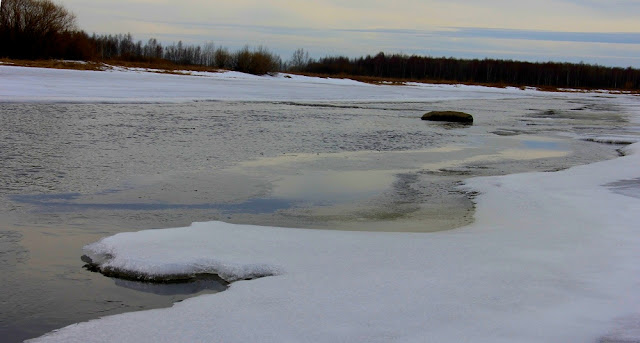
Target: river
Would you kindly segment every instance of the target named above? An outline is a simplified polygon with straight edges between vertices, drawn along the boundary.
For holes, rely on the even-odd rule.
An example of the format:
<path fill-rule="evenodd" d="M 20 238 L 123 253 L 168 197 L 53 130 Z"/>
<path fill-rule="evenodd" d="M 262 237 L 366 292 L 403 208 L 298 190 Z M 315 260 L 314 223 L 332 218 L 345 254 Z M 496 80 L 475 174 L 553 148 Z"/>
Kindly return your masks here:
<path fill-rule="evenodd" d="M 172 104 L 0 103 L 0 258 L 1 288 L 0 335 L 7 343 L 35 337 L 62 326 L 111 314 L 161 307 L 200 293 L 222 291 L 227 286 L 211 280 L 185 285 L 150 285 L 107 278 L 83 268 L 82 247 L 105 236 L 127 231 L 183 226 L 195 221 L 220 220 L 230 222 L 301 228 L 430 232 L 458 227 L 473 222 L 473 196 L 456 188 L 468 177 L 532 171 L 553 171 L 618 156 L 620 145 L 598 143 L 578 138 L 617 135 L 631 130 L 624 108 L 608 97 L 548 95 L 516 99 L 413 102 L 241 102 L 212 101 Z M 458 110 L 472 113 L 476 119 L 472 126 L 420 121 L 421 114 L 433 110 Z"/>

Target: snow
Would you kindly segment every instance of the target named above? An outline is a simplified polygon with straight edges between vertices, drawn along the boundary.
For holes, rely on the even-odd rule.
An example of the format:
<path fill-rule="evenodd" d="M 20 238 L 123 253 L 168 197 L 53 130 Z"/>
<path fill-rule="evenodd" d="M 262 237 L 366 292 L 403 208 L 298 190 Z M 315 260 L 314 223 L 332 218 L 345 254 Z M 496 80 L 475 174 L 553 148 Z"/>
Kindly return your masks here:
<path fill-rule="evenodd" d="M 590 342 L 628 339 L 639 341 L 640 277 L 640 205 L 639 188 L 630 187 L 626 195 L 613 190 L 610 185 L 640 178 L 640 142 L 623 147 L 624 157 L 551 173 L 530 173 L 468 179 L 463 187 L 470 192 L 478 192 L 474 224 L 458 229 L 433 233 L 400 233 L 327 231 L 227 224 L 222 222 L 195 223 L 188 227 L 117 234 L 86 246 L 84 252 L 103 268 L 150 278 L 213 272 L 234 283 L 226 291 L 185 300 L 170 308 L 128 313 L 71 325 L 33 340 L 37 342 L 463 342 Z M 321 79 L 298 76 L 257 77 L 236 73 L 192 75 L 168 75 L 128 70 L 100 72 L 27 68 L 0 66 L 0 101 L 70 101 L 105 102 L 174 101 L 230 99 L 281 101 L 304 100 L 397 101 L 439 99 L 545 96 L 540 91 L 437 85 L 377 86 L 346 80 Z M 618 96 L 629 106 L 637 103 L 637 98 Z"/>
<path fill-rule="evenodd" d="M 235 72 L 191 72 L 187 75 L 164 74 L 140 68 L 125 68 L 117 67 L 104 71 L 93 71 L 29 68 L 0 65 L 0 102 L 105 102 L 110 103 L 137 102 L 177 102 L 201 100 L 286 101 L 419 101 L 466 98 L 506 98 L 540 93 L 515 89 L 505 89 L 470 86 L 416 84 L 412 86 L 373 85 L 346 79 L 334 79 L 281 74 L 274 76 L 258 76 Z"/>
<path fill-rule="evenodd" d="M 44 342 L 118 341 L 125 342 L 153 341 L 280 342 L 353 342 L 426 342 L 594 342 L 605 336 L 611 341 L 637 333 L 638 323 L 632 320 L 640 307 L 640 265 L 636 264 L 640 256 L 640 199 L 617 194 L 608 189 L 606 184 L 640 177 L 640 143 L 625 147 L 625 157 L 552 173 L 531 173 L 469 179 L 464 188 L 479 192 L 474 224 L 460 229 L 427 234 L 327 231 L 236 225 L 219 222 L 195 223 L 189 227 L 117 234 L 85 247 L 85 253 L 103 266 L 149 276 L 217 272 L 230 281 L 263 275 L 271 276 L 233 283 L 226 292 L 193 298 L 166 309 L 129 313 L 73 325 L 34 340 Z"/>

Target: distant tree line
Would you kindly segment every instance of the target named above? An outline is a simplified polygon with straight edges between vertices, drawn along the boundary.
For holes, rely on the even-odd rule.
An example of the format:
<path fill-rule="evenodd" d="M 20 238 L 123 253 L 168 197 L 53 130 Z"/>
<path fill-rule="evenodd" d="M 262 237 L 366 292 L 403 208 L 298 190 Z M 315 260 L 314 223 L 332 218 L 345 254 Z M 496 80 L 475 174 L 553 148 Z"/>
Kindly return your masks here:
<path fill-rule="evenodd" d="M 256 74 L 265 74 L 282 70 L 327 75 L 360 76 L 377 78 L 421 81 L 474 83 L 478 84 L 551 87 L 625 89 L 640 90 L 640 69 L 628 68 L 614 68 L 595 65 L 550 62 L 538 63 L 490 59 L 463 59 L 380 53 L 374 56 L 351 58 L 340 56 L 323 58 L 316 60 L 309 58 L 309 54 L 302 49 L 296 50 L 288 62 L 284 64 L 280 58 L 263 47 L 251 49 L 247 46 L 233 53 L 223 47 L 215 47 L 212 42 L 202 46 L 179 43 L 164 45 L 152 38 L 146 42 L 135 41 L 131 34 L 103 35 L 89 35 L 77 28 L 75 15 L 50 0 L 0 0 L 0 57 L 19 59 L 63 59 L 105 61 L 116 60 L 154 64 L 196 65 L 241 71 Z"/>
<path fill-rule="evenodd" d="M 251 49 L 247 46 L 233 53 L 222 47 L 214 48 L 213 42 L 201 46 L 184 44 L 180 42 L 164 46 L 155 39 L 151 39 L 145 43 L 134 40 L 131 34 L 106 35 L 96 35 L 90 36 L 77 28 L 75 15 L 50 0 L 1 0 L 0 5 L 0 57 L 18 59 L 59 59 L 104 61 L 115 60 L 164 64 L 168 62 L 179 65 L 197 65 L 234 70 L 256 74 L 264 74 L 279 71 L 282 67 L 281 58 L 262 47 Z"/>
<path fill-rule="evenodd" d="M 21 59 L 59 58 L 78 59 L 83 59 L 91 54 L 91 48 L 86 34 L 76 28 L 75 17 L 72 13 L 48 0 L 1 0 L 0 5 L 0 57 L 7 57 Z"/>
<path fill-rule="evenodd" d="M 202 46 L 196 45 L 183 44 L 182 41 L 164 46 L 154 38 L 150 39 L 145 43 L 134 40 L 131 34 L 106 35 L 94 35 L 89 39 L 94 50 L 94 59 L 101 60 L 119 60 L 135 62 L 158 63 L 166 61 L 179 65 L 198 65 L 223 69 L 235 70 L 255 74 L 265 74 L 281 70 L 282 64 L 280 57 L 272 53 L 262 46 L 251 50 L 247 45 L 235 52 L 231 52 L 225 47 L 215 47 L 213 43 L 208 43 Z"/>
<path fill-rule="evenodd" d="M 357 58 L 340 57 L 327 57 L 314 61 L 309 61 L 301 71 L 311 73 L 330 75 L 347 75 L 377 77 L 387 79 L 397 79 L 423 81 L 452 81 L 464 83 L 478 83 L 482 84 L 548 87 L 624 89 L 640 89 L 640 70 L 632 68 L 606 67 L 598 65 L 548 62 L 540 63 L 490 59 L 463 59 L 396 54 L 388 55 L 381 52 L 376 55 Z"/>

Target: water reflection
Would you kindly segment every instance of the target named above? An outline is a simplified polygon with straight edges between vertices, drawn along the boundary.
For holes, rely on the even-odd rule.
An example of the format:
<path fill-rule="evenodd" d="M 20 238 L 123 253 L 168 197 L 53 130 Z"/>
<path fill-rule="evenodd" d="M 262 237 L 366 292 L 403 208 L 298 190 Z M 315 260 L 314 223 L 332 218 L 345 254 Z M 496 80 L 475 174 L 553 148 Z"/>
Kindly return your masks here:
<path fill-rule="evenodd" d="M 353 201 L 367 198 L 380 193 L 388 189 L 393 183 L 395 179 L 394 173 L 389 171 L 311 171 L 307 170 L 302 172 L 298 175 L 291 175 L 283 177 L 274 183 L 273 196 L 278 198 L 289 199 L 296 199 L 307 202 L 312 202 L 317 204 L 328 203 L 334 204 Z"/>
<path fill-rule="evenodd" d="M 562 144 L 556 141 L 552 141 L 530 140 L 525 140 L 527 139 L 521 141 L 523 146 L 527 149 L 542 150 L 569 150 L 566 144 Z"/>
<path fill-rule="evenodd" d="M 201 275 L 194 279 L 186 282 L 174 283 L 156 283 L 117 279 L 114 278 L 115 285 L 126 288 L 142 292 L 165 296 L 178 295 L 187 295 L 199 293 L 206 290 L 212 292 L 221 292 L 227 289 L 228 285 L 226 282 L 215 275 Z"/>
<path fill-rule="evenodd" d="M 437 126 L 444 129 L 448 130 L 452 130 L 468 128 L 473 126 L 473 123 L 455 122 L 442 122 L 434 121 L 436 122 L 429 121 L 428 124 L 432 126 Z"/>
<path fill-rule="evenodd" d="M 249 213 L 254 214 L 273 213 L 279 210 L 292 208 L 293 204 L 292 200 L 272 198 L 257 198 L 238 203 L 207 203 L 185 204 L 176 204 L 160 202 L 118 203 L 83 203 L 81 200 L 82 195 L 78 193 L 63 193 L 59 194 L 41 194 L 13 195 L 9 198 L 16 202 L 29 204 L 37 206 L 40 211 L 66 212 L 92 210 L 121 210 L 140 211 L 183 210 L 216 210 L 222 213 Z"/>

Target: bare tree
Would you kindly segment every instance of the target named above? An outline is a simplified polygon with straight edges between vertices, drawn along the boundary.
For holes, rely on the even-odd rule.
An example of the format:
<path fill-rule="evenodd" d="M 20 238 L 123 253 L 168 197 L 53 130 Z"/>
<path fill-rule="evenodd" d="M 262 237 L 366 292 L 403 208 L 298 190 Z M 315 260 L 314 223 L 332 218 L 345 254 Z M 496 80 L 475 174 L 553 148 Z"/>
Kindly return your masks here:
<path fill-rule="evenodd" d="M 214 57 L 215 61 L 214 66 L 221 69 L 231 68 L 233 63 L 233 59 L 231 54 L 228 50 L 228 49 L 222 47 L 218 47 L 215 51 L 214 53 Z"/>
<path fill-rule="evenodd" d="M 24 58 L 47 57 L 37 55 L 50 49 L 63 34 L 71 34 L 77 32 L 75 15 L 64 8 L 54 3 L 50 0 L 3 0 L 0 4 L 0 55 L 16 55 L 11 57 L 20 57 Z"/>
<path fill-rule="evenodd" d="M 290 61 L 288 63 L 288 69 L 294 71 L 300 71 L 304 69 L 308 64 L 310 60 L 308 52 L 301 48 L 298 48 L 293 54 Z"/>
<path fill-rule="evenodd" d="M 209 41 L 208 43 L 207 41 L 202 49 L 201 61 L 200 59 L 199 64 L 201 64 L 210 67 L 214 65 L 215 61 L 215 47 L 213 42 Z"/>
<path fill-rule="evenodd" d="M 50 0 L 3 0 L 0 5 L 0 26 L 5 29 L 18 33 L 27 33 L 43 35 L 49 33 L 59 33 L 76 30 L 76 19 L 75 15 L 64 8 L 54 3 Z"/>

